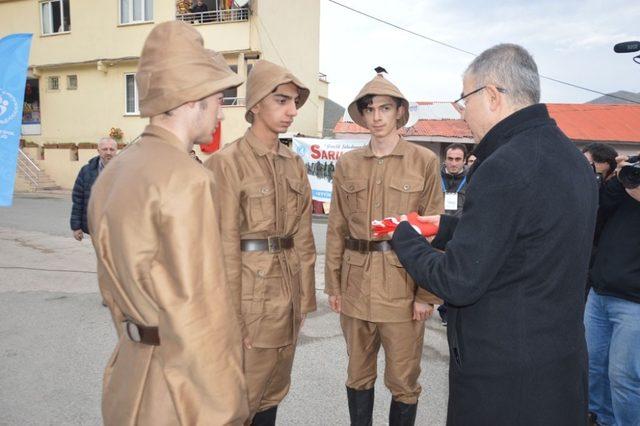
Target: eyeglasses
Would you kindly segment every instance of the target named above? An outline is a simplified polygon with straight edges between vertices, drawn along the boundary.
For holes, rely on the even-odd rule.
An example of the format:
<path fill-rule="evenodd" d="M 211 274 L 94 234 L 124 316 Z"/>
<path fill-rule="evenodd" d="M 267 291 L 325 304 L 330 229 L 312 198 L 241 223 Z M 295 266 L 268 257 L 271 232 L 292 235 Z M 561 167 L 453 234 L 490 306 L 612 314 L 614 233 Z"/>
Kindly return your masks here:
<path fill-rule="evenodd" d="M 461 109 L 463 109 L 466 107 L 466 103 L 465 99 L 476 93 L 480 92 L 482 90 L 487 88 L 488 86 L 487 87 L 486 85 L 481 87 L 466 94 L 462 94 L 462 96 L 458 99 L 453 102 L 453 103 Z M 501 93 L 507 93 L 507 90 L 501 87 L 496 86 L 496 90 Z"/>

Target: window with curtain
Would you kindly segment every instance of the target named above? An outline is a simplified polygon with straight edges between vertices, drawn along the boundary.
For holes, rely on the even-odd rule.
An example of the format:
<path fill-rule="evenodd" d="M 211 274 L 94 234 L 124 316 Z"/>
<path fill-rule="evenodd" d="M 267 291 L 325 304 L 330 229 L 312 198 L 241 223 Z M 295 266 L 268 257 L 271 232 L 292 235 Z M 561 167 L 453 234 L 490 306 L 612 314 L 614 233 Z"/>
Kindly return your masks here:
<path fill-rule="evenodd" d="M 136 85 L 135 74 L 131 73 L 132 74 L 125 74 L 125 97 L 126 101 L 125 112 L 127 114 L 139 114 L 138 99 L 138 93 Z"/>
<path fill-rule="evenodd" d="M 120 24 L 125 24 L 143 22 L 148 22 L 153 20 L 153 0 L 120 0 Z"/>
<path fill-rule="evenodd" d="M 69 0 L 41 0 L 40 3 L 41 19 L 42 27 L 41 25 L 42 34 L 45 35 L 69 32 L 71 29 L 71 18 Z"/>

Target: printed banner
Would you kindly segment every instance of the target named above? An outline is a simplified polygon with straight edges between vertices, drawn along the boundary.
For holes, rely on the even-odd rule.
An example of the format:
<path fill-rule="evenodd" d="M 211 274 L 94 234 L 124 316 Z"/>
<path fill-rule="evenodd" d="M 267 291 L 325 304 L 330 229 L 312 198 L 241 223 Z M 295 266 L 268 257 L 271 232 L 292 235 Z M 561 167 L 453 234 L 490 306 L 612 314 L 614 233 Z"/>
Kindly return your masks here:
<path fill-rule="evenodd" d="M 23 109 L 23 105 L 31 40 L 33 34 L 14 34 L 0 39 L 0 206 L 10 206 L 12 202 L 15 178 Z"/>
<path fill-rule="evenodd" d="M 320 139 L 293 137 L 292 144 L 292 148 L 304 161 L 312 192 L 312 199 L 316 201 L 326 202 L 330 202 L 332 190 L 333 173 L 335 172 L 335 165 L 339 157 L 344 153 L 356 148 L 364 146 L 370 141 L 367 139 Z"/>

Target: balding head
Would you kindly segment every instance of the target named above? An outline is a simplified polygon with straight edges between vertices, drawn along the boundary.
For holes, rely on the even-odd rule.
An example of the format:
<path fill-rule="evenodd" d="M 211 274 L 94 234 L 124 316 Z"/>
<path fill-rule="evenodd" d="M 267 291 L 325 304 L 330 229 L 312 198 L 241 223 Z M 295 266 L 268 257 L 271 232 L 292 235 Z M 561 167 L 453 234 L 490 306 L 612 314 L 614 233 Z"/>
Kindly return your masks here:
<path fill-rule="evenodd" d="M 113 139 L 108 137 L 104 137 L 99 140 L 98 145 L 98 151 L 99 155 L 102 160 L 104 165 L 105 165 L 116 155 L 117 151 L 117 142 Z"/>

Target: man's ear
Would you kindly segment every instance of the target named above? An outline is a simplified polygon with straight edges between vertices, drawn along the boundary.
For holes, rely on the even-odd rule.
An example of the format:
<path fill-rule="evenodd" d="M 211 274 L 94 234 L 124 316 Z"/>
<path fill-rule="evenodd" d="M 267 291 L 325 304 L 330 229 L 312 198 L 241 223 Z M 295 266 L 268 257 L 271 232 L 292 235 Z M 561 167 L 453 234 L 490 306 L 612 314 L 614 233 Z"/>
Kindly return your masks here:
<path fill-rule="evenodd" d="M 485 90 L 488 97 L 489 107 L 492 112 L 494 112 L 500 109 L 504 106 L 505 100 L 504 95 L 497 90 L 496 86 L 492 85 L 487 85 Z"/>
<path fill-rule="evenodd" d="M 260 103 L 261 105 L 262 101 L 260 101 L 250 109 L 254 116 L 259 113 L 260 109 Z"/>

